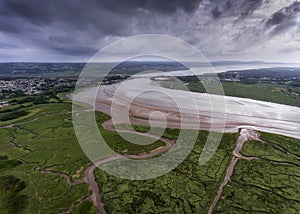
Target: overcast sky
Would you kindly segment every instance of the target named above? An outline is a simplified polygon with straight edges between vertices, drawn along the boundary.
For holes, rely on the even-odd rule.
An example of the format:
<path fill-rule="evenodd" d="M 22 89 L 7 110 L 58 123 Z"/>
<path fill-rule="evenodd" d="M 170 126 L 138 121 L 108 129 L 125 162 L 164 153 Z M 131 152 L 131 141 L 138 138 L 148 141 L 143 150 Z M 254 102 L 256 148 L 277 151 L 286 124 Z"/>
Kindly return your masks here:
<path fill-rule="evenodd" d="M 175 36 L 197 47 L 210 61 L 223 60 L 243 60 L 247 61 L 256 60 L 269 61 L 300 62 L 300 1 L 294 0 L 151 0 L 59 0 L 55 1 L 33 0 L 0 0 L 0 61 L 4 62 L 13 61 L 86 61 L 95 54 L 103 47 L 119 39 L 134 35 L 151 33 Z"/>

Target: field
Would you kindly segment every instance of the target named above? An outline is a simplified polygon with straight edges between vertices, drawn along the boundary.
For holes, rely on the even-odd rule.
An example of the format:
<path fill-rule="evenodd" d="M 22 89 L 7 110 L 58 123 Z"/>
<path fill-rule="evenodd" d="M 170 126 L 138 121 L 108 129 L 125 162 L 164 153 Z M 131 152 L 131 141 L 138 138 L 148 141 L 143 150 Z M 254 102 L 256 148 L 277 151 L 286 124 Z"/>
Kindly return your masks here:
<path fill-rule="evenodd" d="M 300 209 L 300 169 L 300 141 L 291 138 L 265 133 L 261 133 L 261 139 L 265 142 L 251 141 L 247 142 L 244 146 L 242 152 L 246 156 L 256 157 L 252 161 L 243 160 L 239 160 L 230 183 L 225 188 L 222 199 L 219 203 L 217 207 L 216 213 L 277 213 L 299 213 Z"/>

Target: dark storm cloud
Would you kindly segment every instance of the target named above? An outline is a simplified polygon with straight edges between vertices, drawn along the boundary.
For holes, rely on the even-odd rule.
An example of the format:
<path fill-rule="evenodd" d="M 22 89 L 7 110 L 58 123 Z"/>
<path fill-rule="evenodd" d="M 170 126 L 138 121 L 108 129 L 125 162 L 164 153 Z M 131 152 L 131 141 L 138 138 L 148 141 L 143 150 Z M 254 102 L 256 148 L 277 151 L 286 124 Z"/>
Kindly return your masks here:
<path fill-rule="evenodd" d="M 214 19 L 217 19 L 219 16 L 220 18 L 220 16 L 222 13 L 219 9 L 218 7 L 215 7 L 211 12 Z"/>
<path fill-rule="evenodd" d="M 48 1 L 33 0 L 25 1 L 8 0 L 2 1 L 0 9 L 0 31 L 12 36 L 9 37 L 15 37 L 16 43 L 23 42 L 23 46 L 36 49 L 69 55 L 76 55 L 80 54 L 92 56 L 99 48 L 93 43 L 98 39 L 107 35 L 127 35 L 126 22 L 129 21 L 127 17 L 116 16 L 100 7 L 96 1 L 85 2 L 80 0 Z"/>
<path fill-rule="evenodd" d="M 19 0 L 3 0 L 1 7 L 1 14 L 17 16 L 25 19 L 36 24 L 41 25 L 56 21 L 77 22 L 75 23 L 82 24 L 87 22 L 85 21 L 92 21 L 96 19 L 99 22 L 103 21 L 110 22 L 110 17 L 102 17 L 103 12 L 120 15 L 127 14 L 125 15 L 131 14 L 132 15 L 136 14 L 139 9 L 144 9 L 151 12 L 166 13 L 173 13 L 179 10 L 182 10 L 188 13 L 195 11 L 198 7 L 201 0 L 191 0 L 187 1 L 177 0 L 167 0 L 162 1 L 154 0 L 128 0 L 124 1 L 116 0 L 92 0 L 88 1 L 80 0 L 68 0 L 52 1 L 30 0 L 25 1 Z M 96 18 L 104 18 L 101 20 Z"/>
<path fill-rule="evenodd" d="M 202 0 L 186 0 L 188 1 L 180 0 L 165 0 L 161 1 L 157 0 L 129 0 L 125 1 L 115 0 L 103 0 L 98 3 L 103 7 L 110 10 L 125 13 L 131 12 L 137 9 L 145 9 L 153 12 L 172 13 L 173 13 L 179 10 L 182 10 L 189 13 L 193 12 L 197 9 L 199 5 Z"/>
<path fill-rule="evenodd" d="M 90 56 L 94 54 L 98 50 L 92 49 L 94 48 L 80 47 L 81 46 L 77 47 L 68 46 L 66 47 L 56 47 L 51 50 L 56 51 L 60 53 L 63 52 L 65 54 L 72 56 L 86 56 L 86 55 Z"/>
<path fill-rule="evenodd" d="M 263 4 L 263 0 L 247 0 L 249 1 L 244 1 L 243 6 L 241 8 L 241 16 L 246 16 L 252 13 L 257 9 Z"/>
<path fill-rule="evenodd" d="M 120 27 L 118 24 L 121 21 L 116 22 L 114 18 L 109 16 L 110 14 L 97 4 L 97 1 L 66 0 L 58 1 L 49 1 L 31 0 L 27 1 L 15 0 L 6 0 L 2 5 L 0 12 L 4 17 L 8 17 L 16 19 L 20 19 L 34 25 L 42 27 L 48 26 L 54 24 L 65 24 L 71 28 L 75 28 L 81 30 L 86 29 L 87 25 L 100 25 L 102 30 L 108 33 L 114 33 L 118 34 Z M 14 23 L 12 23 L 12 27 L 14 27 Z"/>
<path fill-rule="evenodd" d="M 212 17 L 215 19 L 223 17 L 237 16 L 238 17 L 245 17 L 251 14 L 258 8 L 262 5 L 263 1 L 264 0 L 226 0 L 228 1 L 220 0 L 211 0 L 212 6 L 214 6 L 214 7 L 211 11 Z"/>
<path fill-rule="evenodd" d="M 297 17 L 299 17 L 300 15 L 300 2 L 295 2 L 290 5 L 286 7 L 283 8 L 272 15 L 267 21 L 265 25 L 265 28 L 270 28 L 274 27 L 274 28 L 271 33 L 274 34 L 280 33 L 281 32 L 293 26 L 295 26 Z"/>
<path fill-rule="evenodd" d="M 99 49 L 117 39 L 137 34 L 154 33 L 171 35 L 183 39 L 205 51 L 212 52 L 233 52 L 240 49 L 245 49 L 258 43 L 265 31 L 269 32 L 268 36 L 277 35 L 295 24 L 296 17 L 299 16 L 299 1 L 289 6 L 281 0 L 173 0 L 59 0 L 55 1 L 33 0 L 0 0 L 0 50 L 10 50 L 10 54 L 26 54 L 31 51 L 34 56 L 45 55 L 47 60 L 47 55 L 74 56 L 82 56 L 89 57 L 96 53 Z M 253 14 L 262 8 L 271 8 L 272 14 L 252 22 Z M 273 12 L 272 7 L 279 4 L 283 7 L 277 9 Z M 267 41 L 270 38 L 263 38 Z"/>
<path fill-rule="evenodd" d="M 192 0 L 188 1 L 176 0 L 163 1 L 151 0 L 128 0 L 124 1 L 116 0 L 89 0 L 91 1 L 77 0 L 43 1 L 38 0 L 3 0 L 0 4 L 0 31 L 10 34 L 19 35 L 19 39 L 23 40 L 25 44 L 32 44 L 43 49 L 65 52 L 69 55 L 72 51 L 76 54 L 94 54 L 99 48 L 94 43 L 95 47 L 91 44 L 82 44 L 91 42 L 107 36 L 126 36 L 131 35 L 133 29 L 129 27 L 131 25 L 133 17 L 139 16 L 142 9 L 153 13 L 162 14 L 171 14 L 181 10 L 187 13 L 192 13 L 197 9 L 201 0 Z"/>
<path fill-rule="evenodd" d="M 21 0 L 4 0 L 1 5 L 0 12 L 4 17 L 17 18 L 25 20 L 37 26 L 46 26 L 55 23 L 64 23 L 75 28 L 82 30 L 86 29 L 86 25 L 92 25 L 101 28 L 101 30 L 107 34 L 120 35 L 124 34 L 123 30 L 126 25 L 123 21 L 128 21 L 128 17 L 136 16 L 141 8 L 151 12 L 165 14 L 174 13 L 179 10 L 181 10 L 190 13 L 197 9 L 201 0 L 191 0 L 187 1 L 177 0 L 167 0 L 162 1 L 152 0 L 128 0 L 124 1 L 116 0 L 92 0 L 88 1 L 80 0 L 40 1 L 42 0 L 29 0 L 25 1 Z M 12 32 L 17 32 L 16 28 L 12 22 L 9 29 L 9 25 L 2 24 L 2 30 Z"/>

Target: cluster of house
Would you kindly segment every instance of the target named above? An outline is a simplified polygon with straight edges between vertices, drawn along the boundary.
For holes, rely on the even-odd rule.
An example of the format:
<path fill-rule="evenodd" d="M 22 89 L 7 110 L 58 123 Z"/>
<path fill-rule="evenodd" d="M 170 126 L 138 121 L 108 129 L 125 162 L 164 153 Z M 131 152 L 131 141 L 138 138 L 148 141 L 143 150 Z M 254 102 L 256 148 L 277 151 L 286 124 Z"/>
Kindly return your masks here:
<path fill-rule="evenodd" d="M 41 88 L 45 83 L 46 82 L 42 79 L 18 79 L 14 80 L 0 80 L 0 92 L 5 91 L 21 91 L 28 95 L 38 94 L 41 93 Z"/>

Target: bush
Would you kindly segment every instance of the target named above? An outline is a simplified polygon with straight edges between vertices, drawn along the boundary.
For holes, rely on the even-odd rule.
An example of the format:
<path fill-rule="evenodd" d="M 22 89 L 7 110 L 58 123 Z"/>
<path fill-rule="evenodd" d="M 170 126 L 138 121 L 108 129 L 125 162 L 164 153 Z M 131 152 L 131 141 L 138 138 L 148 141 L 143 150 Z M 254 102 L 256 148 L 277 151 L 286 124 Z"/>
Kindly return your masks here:
<path fill-rule="evenodd" d="M 15 119 L 26 115 L 30 113 L 29 112 L 24 110 L 20 110 L 22 111 L 17 111 L 9 113 L 5 115 L 0 118 L 0 121 L 6 121 Z"/>
<path fill-rule="evenodd" d="M 26 187 L 25 182 L 11 175 L 7 175 L 9 176 L 1 176 L 0 179 L 0 207 L 1 213 L 21 213 L 28 203 L 28 197 L 25 195 L 21 195 L 20 192 L 21 191 Z"/>

